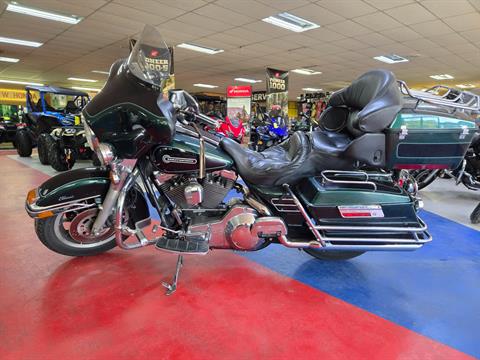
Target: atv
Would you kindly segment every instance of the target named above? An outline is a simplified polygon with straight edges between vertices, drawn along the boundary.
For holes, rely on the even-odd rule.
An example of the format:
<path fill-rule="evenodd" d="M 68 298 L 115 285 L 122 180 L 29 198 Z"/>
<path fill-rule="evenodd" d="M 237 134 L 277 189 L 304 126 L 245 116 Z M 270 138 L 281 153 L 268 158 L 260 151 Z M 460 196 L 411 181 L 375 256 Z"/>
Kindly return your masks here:
<path fill-rule="evenodd" d="M 76 158 L 81 157 L 86 159 L 91 158 L 93 153 L 86 143 L 83 129 L 80 125 L 80 112 L 89 100 L 88 94 L 84 92 L 70 89 L 48 86 L 26 86 L 26 100 L 27 112 L 24 116 L 24 121 L 18 125 L 15 137 L 15 142 L 18 154 L 22 157 L 29 157 L 32 153 L 32 149 L 37 146 L 39 159 L 42 164 L 46 165 L 50 164 L 56 171 L 64 171 L 72 168 Z"/>

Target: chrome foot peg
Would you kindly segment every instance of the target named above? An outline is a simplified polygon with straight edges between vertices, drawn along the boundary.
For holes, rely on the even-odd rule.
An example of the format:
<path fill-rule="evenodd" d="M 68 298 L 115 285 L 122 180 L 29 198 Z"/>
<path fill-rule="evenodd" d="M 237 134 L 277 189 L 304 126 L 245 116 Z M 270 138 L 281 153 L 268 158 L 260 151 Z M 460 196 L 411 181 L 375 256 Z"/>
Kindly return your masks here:
<path fill-rule="evenodd" d="M 162 286 L 164 286 L 167 290 L 165 294 L 168 296 L 172 294 L 176 291 L 177 287 L 177 284 L 180 270 L 183 265 L 183 256 L 179 255 L 177 259 L 175 275 L 174 275 L 172 283 L 170 284 L 166 282 L 162 282 Z"/>

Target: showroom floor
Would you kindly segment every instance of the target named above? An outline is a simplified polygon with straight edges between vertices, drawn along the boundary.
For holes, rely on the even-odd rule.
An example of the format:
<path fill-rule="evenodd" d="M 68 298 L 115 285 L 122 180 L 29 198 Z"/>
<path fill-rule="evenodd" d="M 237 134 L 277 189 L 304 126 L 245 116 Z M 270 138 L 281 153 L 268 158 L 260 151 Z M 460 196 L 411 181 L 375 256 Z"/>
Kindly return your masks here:
<path fill-rule="evenodd" d="M 31 220 L 23 209 L 26 192 L 48 178 L 49 168 L 40 166 L 35 157 L 20 161 L 13 151 L 2 151 L 0 155 L 1 227 L 3 250 L 0 254 L 0 359 L 29 359 L 33 357 L 49 359 L 111 359 L 187 357 L 191 359 L 220 358 L 245 359 L 268 358 L 359 358 L 456 359 L 480 356 L 480 290 L 478 283 L 480 272 L 480 228 L 468 224 L 468 213 L 480 200 L 480 195 L 453 185 L 452 181 L 438 181 L 424 192 L 426 208 L 422 215 L 435 239 L 419 251 L 408 253 L 371 253 L 347 262 L 320 262 L 299 251 L 273 246 L 261 252 L 245 254 L 215 251 L 204 257 L 187 257 L 180 278 L 180 288 L 172 297 L 166 297 L 160 283 L 171 278 L 176 257 L 148 248 L 129 253 L 117 249 L 102 256 L 72 259 L 50 252 L 36 238 Z"/>

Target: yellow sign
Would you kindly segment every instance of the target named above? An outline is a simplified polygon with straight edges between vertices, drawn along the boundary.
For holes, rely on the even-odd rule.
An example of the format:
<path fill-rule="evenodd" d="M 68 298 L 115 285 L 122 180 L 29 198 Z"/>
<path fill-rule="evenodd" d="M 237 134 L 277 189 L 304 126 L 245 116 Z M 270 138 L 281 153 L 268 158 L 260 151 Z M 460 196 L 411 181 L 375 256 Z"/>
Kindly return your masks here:
<path fill-rule="evenodd" d="M 25 90 L 15 89 L 0 89 L 0 102 L 5 103 L 10 103 L 24 105 L 26 102 L 26 92 Z"/>

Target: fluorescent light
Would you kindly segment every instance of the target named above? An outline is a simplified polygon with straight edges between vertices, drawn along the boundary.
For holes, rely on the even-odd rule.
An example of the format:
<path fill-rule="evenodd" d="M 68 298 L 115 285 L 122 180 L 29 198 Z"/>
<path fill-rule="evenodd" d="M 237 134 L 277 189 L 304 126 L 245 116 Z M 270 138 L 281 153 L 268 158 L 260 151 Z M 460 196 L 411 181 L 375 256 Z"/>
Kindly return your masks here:
<path fill-rule="evenodd" d="M 309 69 L 299 68 L 300 69 L 295 69 L 291 71 L 293 72 L 304 75 L 315 75 L 322 74 L 322 72 L 317 71 Z"/>
<path fill-rule="evenodd" d="M 208 54 L 215 54 L 220 53 L 225 51 L 222 49 L 215 48 L 211 48 L 194 44 L 184 43 L 180 43 L 182 44 L 177 45 L 177 47 L 183 48 L 191 50 Z"/>
<path fill-rule="evenodd" d="M 29 85 L 40 86 L 44 86 L 44 84 L 40 83 L 31 82 L 27 81 L 23 81 L 4 79 L 0 79 L 0 83 L 16 84 L 21 85 Z"/>
<path fill-rule="evenodd" d="M 90 72 L 94 73 L 103 74 L 109 75 L 109 72 L 108 71 L 93 70 Z"/>
<path fill-rule="evenodd" d="M 4 57 L 0 57 L 0 61 L 4 62 L 8 62 L 15 63 L 19 61 L 20 60 L 16 58 Z"/>
<path fill-rule="evenodd" d="M 453 79 L 454 77 L 448 74 L 439 74 L 437 75 L 431 75 L 430 78 L 432 78 L 436 80 L 446 80 Z"/>
<path fill-rule="evenodd" d="M 270 16 L 266 18 L 262 19 L 262 21 L 296 32 L 302 32 L 314 29 L 320 27 L 320 25 L 314 23 L 286 12 L 284 12 L 276 15 Z"/>
<path fill-rule="evenodd" d="M 195 84 L 193 84 L 193 86 L 207 88 L 216 88 L 219 86 L 207 84 L 197 83 Z"/>
<path fill-rule="evenodd" d="M 6 43 L 18 45 L 33 47 L 39 47 L 43 45 L 43 43 L 39 42 L 30 41 L 17 39 L 13 38 L 4 37 L 0 37 L 0 42 L 2 43 Z"/>
<path fill-rule="evenodd" d="M 319 88 L 312 88 L 308 87 L 306 88 L 302 88 L 302 90 L 309 92 L 316 92 L 323 91 L 323 89 Z"/>
<path fill-rule="evenodd" d="M 23 6 L 15 2 L 10 2 L 7 6 L 6 10 L 9 11 L 27 15 L 38 17 L 50 20 L 62 22 L 72 24 L 77 24 L 84 18 L 73 15 L 69 16 L 37 9 L 32 8 L 25 6 Z"/>
<path fill-rule="evenodd" d="M 241 78 L 241 77 L 239 78 L 234 78 L 235 81 L 237 81 L 249 83 L 258 83 L 262 82 L 262 80 L 258 80 L 246 78 Z"/>
<path fill-rule="evenodd" d="M 101 91 L 101 89 L 96 88 L 80 87 L 70 87 L 73 89 L 86 91 L 97 92 Z"/>
<path fill-rule="evenodd" d="M 383 55 L 374 57 L 374 59 L 385 63 L 391 64 L 404 62 L 408 62 L 409 60 L 405 58 L 395 54 L 391 54 L 389 55 Z"/>
<path fill-rule="evenodd" d="M 473 84 L 457 84 L 456 86 L 463 89 L 469 89 L 477 87 Z"/>
<path fill-rule="evenodd" d="M 68 80 L 75 81 L 85 82 L 89 82 L 93 83 L 99 81 L 97 80 L 91 79 L 79 78 L 73 77 L 69 77 Z"/>

